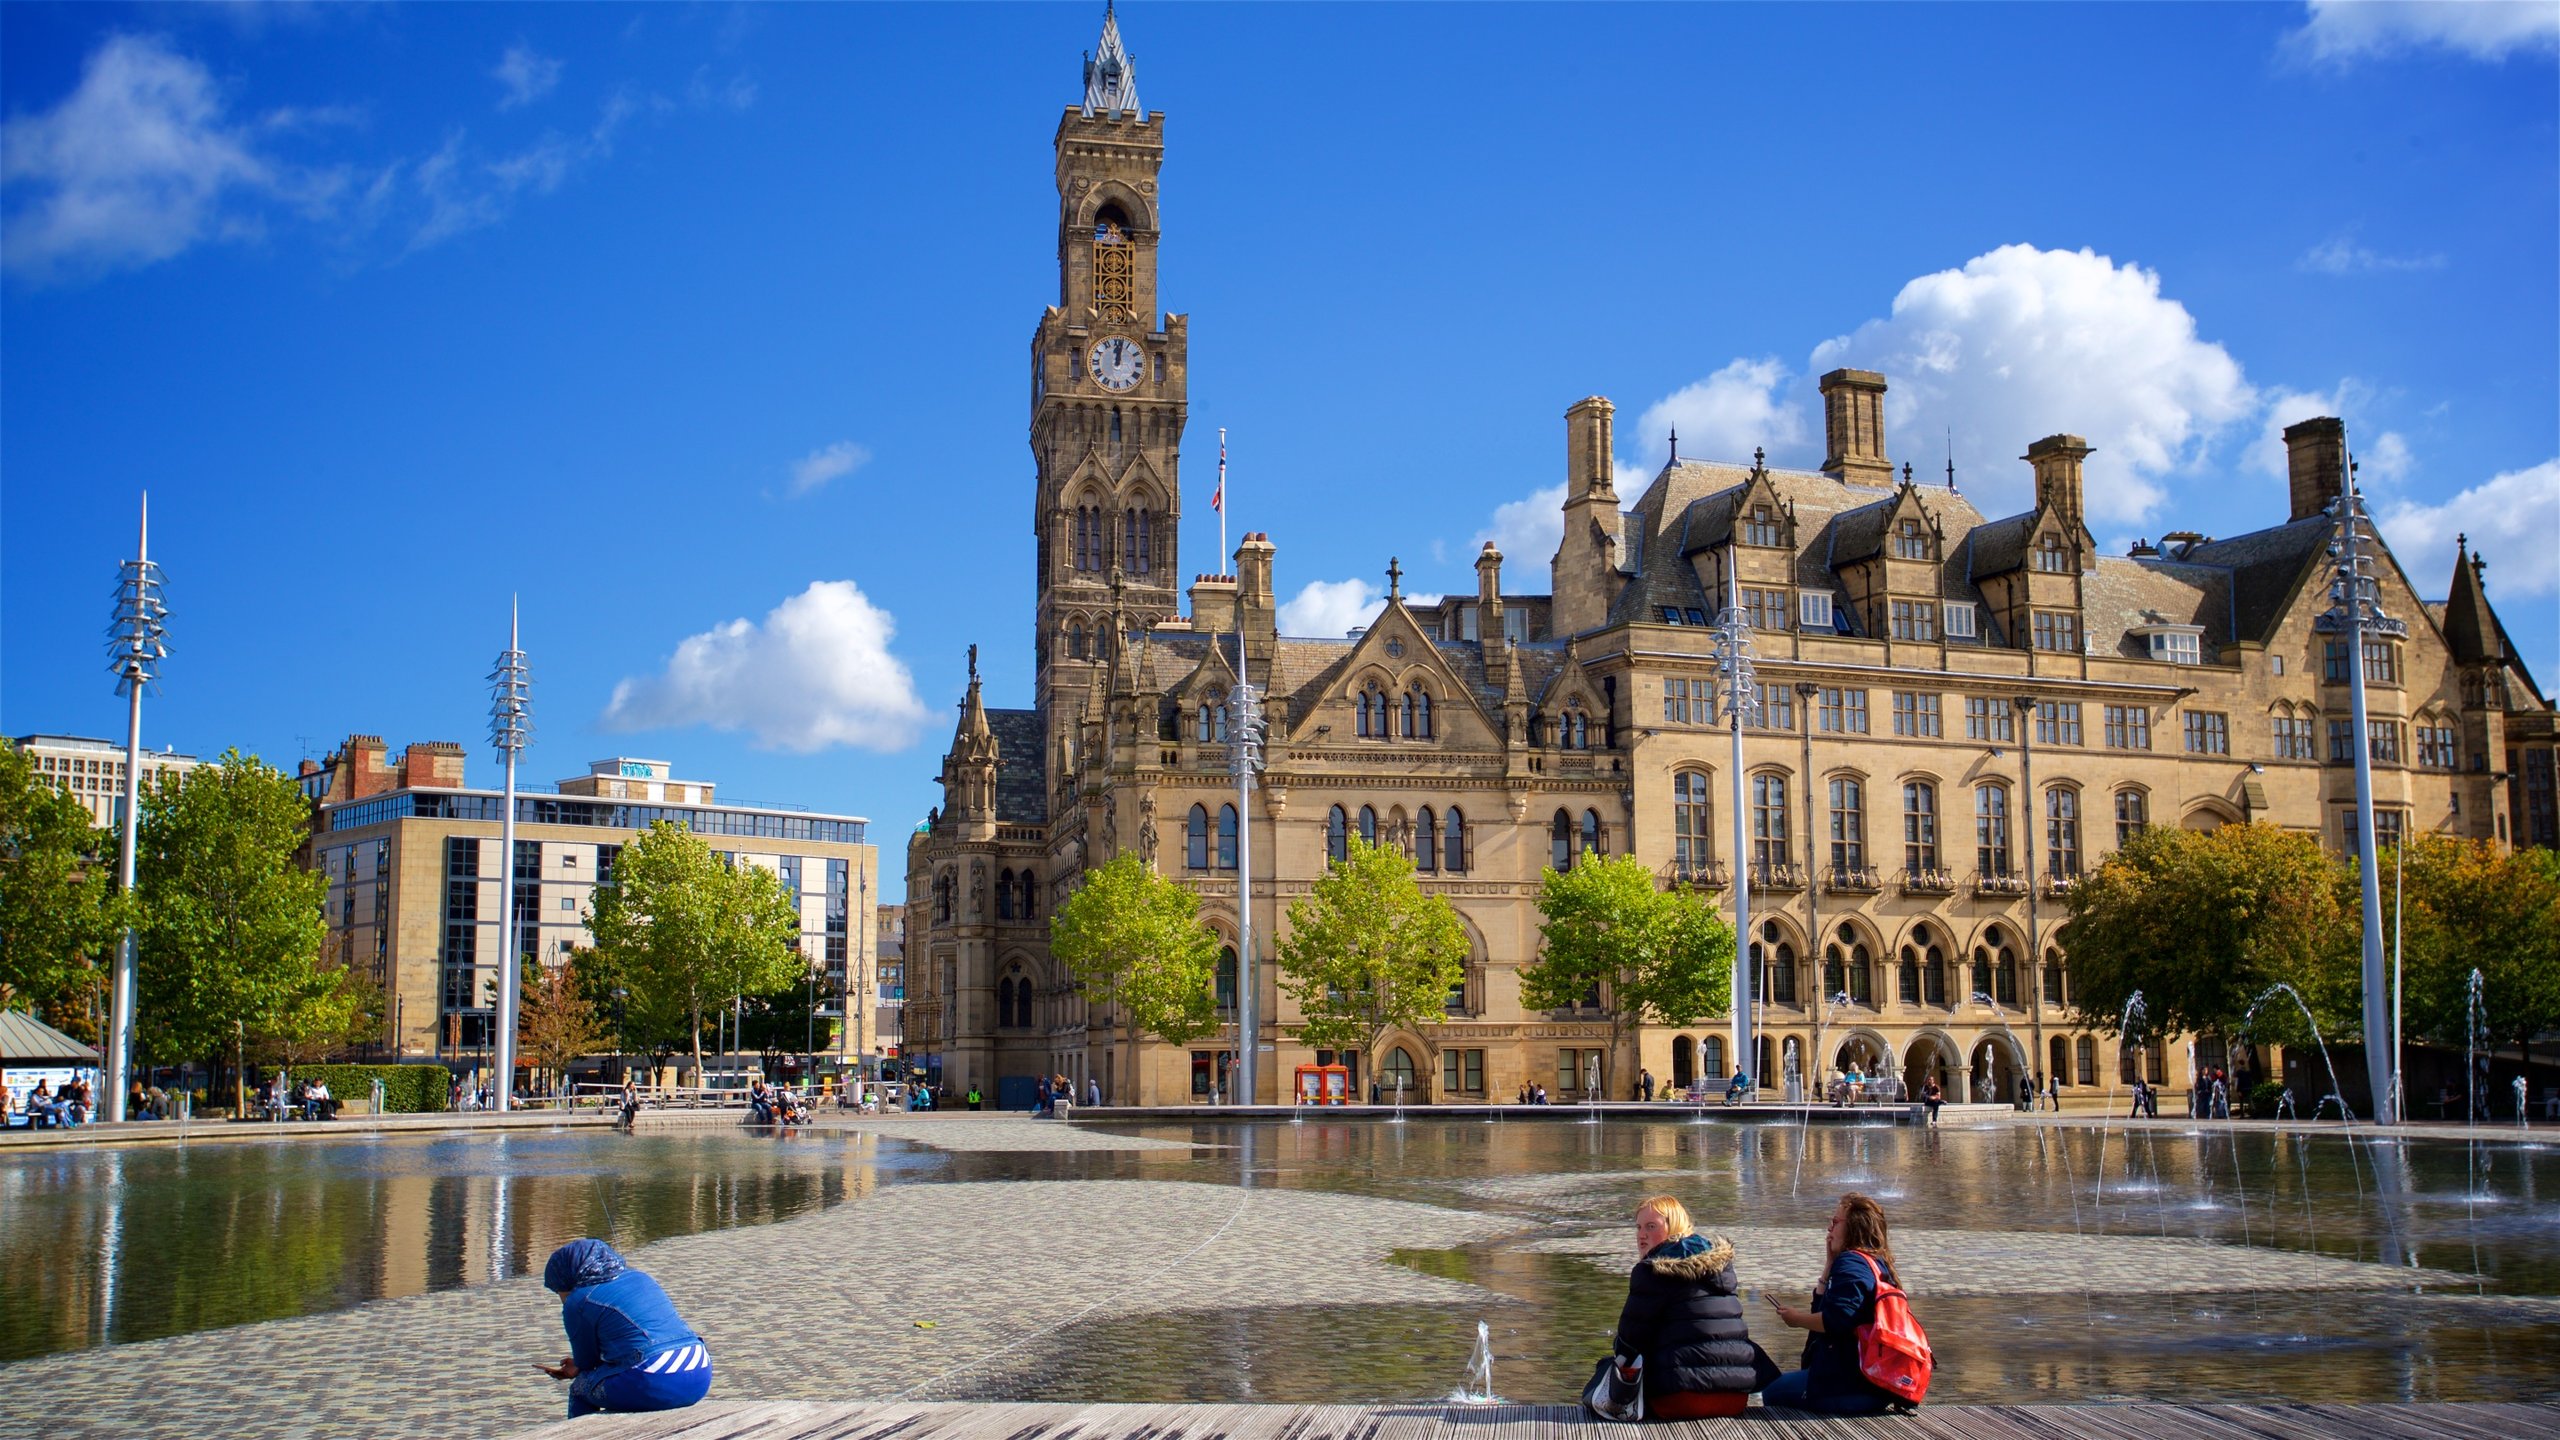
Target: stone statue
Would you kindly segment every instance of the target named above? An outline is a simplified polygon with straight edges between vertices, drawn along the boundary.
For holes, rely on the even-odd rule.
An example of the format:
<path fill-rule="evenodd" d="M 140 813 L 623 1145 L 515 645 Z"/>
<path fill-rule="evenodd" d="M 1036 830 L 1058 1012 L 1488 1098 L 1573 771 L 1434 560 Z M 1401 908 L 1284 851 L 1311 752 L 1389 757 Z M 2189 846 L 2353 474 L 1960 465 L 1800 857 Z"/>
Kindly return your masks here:
<path fill-rule="evenodd" d="M 969 915 L 974 919 L 983 918 L 986 912 L 986 889 L 987 879 L 985 861 L 973 859 L 969 896 Z"/>
<path fill-rule="evenodd" d="M 1116 815 L 1116 799 L 1106 800 L 1104 808 L 1103 847 L 1106 856 L 1116 856 L 1119 850 Z"/>
<path fill-rule="evenodd" d="M 1143 863 L 1151 869 L 1155 866 L 1159 837 L 1156 817 L 1157 807 L 1155 797 L 1151 793 L 1142 797 L 1140 804 L 1140 816 L 1138 840 L 1140 856 Z"/>

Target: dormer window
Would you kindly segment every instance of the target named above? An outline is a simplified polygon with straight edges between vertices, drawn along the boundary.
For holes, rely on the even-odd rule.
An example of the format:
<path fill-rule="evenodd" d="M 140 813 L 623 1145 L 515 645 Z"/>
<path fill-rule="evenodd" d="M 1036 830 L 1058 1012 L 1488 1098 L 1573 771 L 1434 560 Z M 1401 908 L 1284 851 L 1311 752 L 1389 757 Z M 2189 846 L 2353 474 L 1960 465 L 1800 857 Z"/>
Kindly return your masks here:
<path fill-rule="evenodd" d="M 2135 628 L 2130 634 L 2145 647 L 2150 658 L 2158 662 L 2183 665 L 2201 664 L 2201 626 L 2156 623 Z"/>
<path fill-rule="evenodd" d="M 2066 573 L 2071 569 L 2072 553 L 2059 534 L 2048 532 L 2036 541 L 2032 561 L 2034 570 L 2045 573 Z"/>
<path fill-rule="evenodd" d="M 1745 525 L 1744 543 L 1754 546 L 1775 547 L 1781 543 L 1779 526 L 1776 512 L 1768 505 L 1755 505 L 1748 514 Z"/>
<path fill-rule="evenodd" d="M 1897 524 L 1893 539 L 1893 558 L 1911 560 L 1925 560 L 1929 558 L 1928 537 L 1920 520 L 1916 518 L 1904 518 Z"/>

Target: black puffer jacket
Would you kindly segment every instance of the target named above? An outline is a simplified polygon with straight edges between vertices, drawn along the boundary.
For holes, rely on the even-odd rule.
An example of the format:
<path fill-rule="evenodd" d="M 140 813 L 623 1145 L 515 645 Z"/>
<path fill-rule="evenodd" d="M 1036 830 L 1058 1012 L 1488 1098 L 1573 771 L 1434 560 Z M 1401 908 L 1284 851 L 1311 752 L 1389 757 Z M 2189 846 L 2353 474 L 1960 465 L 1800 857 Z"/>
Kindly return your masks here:
<path fill-rule="evenodd" d="M 1669 1393 L 1758 1392 L 1781 1373 L 1762 1348 L 1748 1337 L 1729 1240 L 1692 1234 L 1656 1247 L 1631 1268 L 1629 1293 L 1616 1330 L 1615 1351 L 1624 1356 L 1642 1355 L 1647 1398 Z"/>

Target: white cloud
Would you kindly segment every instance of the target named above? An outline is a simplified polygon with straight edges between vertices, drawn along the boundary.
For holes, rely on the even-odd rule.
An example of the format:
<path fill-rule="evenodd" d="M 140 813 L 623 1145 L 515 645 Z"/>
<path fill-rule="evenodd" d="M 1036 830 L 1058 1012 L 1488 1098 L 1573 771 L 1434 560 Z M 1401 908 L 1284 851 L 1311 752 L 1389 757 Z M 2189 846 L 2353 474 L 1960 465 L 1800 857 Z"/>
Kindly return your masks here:
<path fill-rule="evenodd" d="M 892 752 L 913 744 L 927 715 L 907 666 L 889 651 L 896 622 L 849 581 L 820 581 L 780 604 L 760 624 L 741 618 L 681 641 L 659 675 L 619 682 L 599 723 L 610 732 L 693 726 L 749 733 L 758 747 L 806 753 L 837 745 Z"/>
<path fill-rule="evenodd" d="M 1631 431 L 1620 428 L 1621 451 L 1633 454 L 1638 485 L 1648 484 L 1668 457 L 1668 437 L 1676 429 L 1682 452 L 1695 459 L 1737 461 L 1764 447 L 1773 455 L 1804 464 L 1817 464 L 1822 457 L 1803 455 L 1810 431 L 1804 410 L 1784 393 L 1792 374 L 1774 356 L 1755 359 L 1735 359 L 1719 370 L 1648 406 Z"/>
<path fill-rule="evenodd" d="M 1279 609 L 1278 622 L 1280 634 L 1316 638 L 1338 638 L 1354 627 L 1365 626 L 1383 610 L 1384 591 L 1363 579 L 1353 578 L 1340 581 L 1311 581 Z"/>
<path fill-rule="evenodd" d="M 639 107 L 629 95 L 618 93 L 606 100 L 593 127 L 578 135 L 548 134 L 524 151 L 485 160 L 472 156 L 462 130 L 453 131 L 436 153 L 414 166 L 410 188 L 425 211 L 407 241 L 410 254 L 505 219 L 519 195 L 555 192 L 579 166 L 610 157 L 618 131 Z M 387 168 L 367 194 L 367 209 L 377 215 L 397 207 L 406 199 L 399 187 L 399 164 Z"/>
<path fill-rule="evenodd" d="M 2281 433 L 2288 426 L 2309 418 L 2330 416 L 2348 420 L 2348 441 L 2362 481 L 2394 483 L 2407 477 L 2414 467 L 2414 455 L 2402 434 L 2384 430 L 2368 439 L 2362 435 L 2356 421 L 2357 414 L 2375 400 L 2375 389 L 2349 377 L 2327 393 L 2280 388 L 2262 392 L 2259 432 L 2246 451 L 2245 465 L 2279 481 L 2289 474 L 2288 452 Z"/>
<path fill-rule="evenodd" d="M 2519 52 L 2548 52 L 2560 48 L 2560 8 L 2544 0 L 2307 0 L 2306 24 L 2284 37 L 2284 48 L 2296 58 L 2341 65 L 2358 58 L 2441 48 L 2481 60 L 2500 60 Z"/>
<path fill-rule="evenodd" d="M 2560 457 L 2519 471 L 2505 472 L 2435 505 L 2402 500 L 2380 510 L 2379 525 L 2402 566 L 2410 571 L 2423 593 L 2434 594 L 2453 553 L 2457 534 L 2467 534 L 2472 551 L 2486 558 L 2494 597 L 2560 594 Z"/>
<path fill-rule="evenodd" d="M 867 448 L 849 440 L 842 440 L 823 447 L 792 463 L 788 493 L 793 498 L 802 497 L 822 487 L 831 481 L 858 470 L 872 458 Z"/>
<path fill-rule="evenodd" d="M 217 83 L 205 68 L 155 36 L 119 35 L 106 40 L 85 62 L 79 87 L 52 110 L 12 118 L 0 127 L 0 194 L 8 197 L 4 220 L 0 220 L 0 256 L 9 270 L 33 280 L 154 264 L 206 239 L 251 239 L 264 231 L 260 210 L 275 202 L 314 211 L 325 209 L 344 177 L 295 167 L 261 151 L 257 135 L 317 117 L 280 112 L 247 126 L 230 121 Z"/>
<path fill-rule="evenodd" d="M 2161 294 L 2158 274 L 2087 251 L 2045 250 L 2022 244 L 2001 247 L 1954 269 L 1913 279 L 1893 300 L 1891 315 L 1815 347 L 1809 369 L 1816 374 L 1846 364 L 1888 375 L 1887 430 L 1892 449 L 1907 455 L 1929 453 L 1951 429 L 1958 456 L 2017 456 L 2037 437 L 2064 432 L 2083 435 L 2095 449 L 2086 467 L 2088 513 L 2093 521 L 2140 522 L 2163 503 L 2169 478 L 2196 465 L 2214 436 L 2255 414 L 2257 400 L 2239 365 L 2220 344 L 2199 338 L 2195 320 L 2182 304 Z M 1957 477 L 1968 490 L 1987 493 L 1992 513 L 2023 507 L 2032 490 L 2026 466 L 2004 463 Z"/>
<path fill-rule="evenodd" d="M 2336 276 L 2370 273 L 2438 270 L 2445 267 L 2449 259 L 2442 253 L 2396 256 L 2376 252 L 2358 242 L 2349 234 L 2341 233 L 2315 245 L 2297 260 L 2297 268 L 2306 272 Z"/>
<path fill-rule="evenodd" d="M 1489 539 L 1499 548 L 1508 566 L 1545 567 L 1552 562 L 1560 546 L 1562 531 L 1561 511 L 1567 487 L 1560 483 L 1540 489 L 1524 499 L 1497 506 L 1488 529 L 1478 532 L 1470 543 L 1479 549 Z M 1622 491 L 1627 477 L 1621 475 Z"/>
<path fill-rule="evenodd" d="M 562 69 L 562 61 L 541 56 L 520 40 L 507 48 L 492 75 L 504 89 L 496 107 L 502 111 L 531 104 L 556 88 Z"/>

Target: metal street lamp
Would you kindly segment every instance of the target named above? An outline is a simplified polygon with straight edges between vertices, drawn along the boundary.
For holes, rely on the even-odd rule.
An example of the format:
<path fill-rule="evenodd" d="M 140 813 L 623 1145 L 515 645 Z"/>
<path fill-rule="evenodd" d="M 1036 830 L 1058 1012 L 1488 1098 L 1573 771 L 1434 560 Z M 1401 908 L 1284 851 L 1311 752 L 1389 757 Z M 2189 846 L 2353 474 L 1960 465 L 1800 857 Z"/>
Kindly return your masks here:
<path fill-rule="evenodd" d="M 2313 621 L 2317 633 L 2345 636 L 2350 694 L 2359 871 L 2362 908 L 2363 1035 L 2368 1081 L 2377 1115 L 2387 1124 L 2403 1118 L 2394 1103 L 2390 1011 L 2383 955 L 2365 663 L 2366 636 L 2395 637 L 2406 634 L 2406 624 L 2388 616 L 2380 606 L 2374 560 L 2368 546 L 2377 546 L 2357 483 L 2355 461 L 2344 461 L 2341 493 L 2327 509 L 2339 528 L 2327 551 L 2333 562 L 2329 610 Z"/>
<path fill-rule="evenodd" d="M 1255 773 L 1262 767 L 1265 719 L 1259 690 L 1247 681 L 1242 633 L 1238 630 L 1238 682 L 1230 694 L 1230 767 L 1238 788 L 1238 950 L 1239 972 L 1238 1018 L 1240 1066 L 1237 1078 L 1246 1106 L 1257 1102 L 1259 1094 L 1259 1053 L 1258 974 L 1251 916 L 1251 797 Z"/>
<path fill-rule="evenodd" d="M 529 739 L 529 671 L 519 641 L 517 610 L 511 599 L 510 640 L 489 678 L 492 688 L 490 739 L 504 761 L 504 793 L 501 842 L 503 855 L 502 911 L 504 932 L 496 1009 L 496 1109 L 511 1110 L 520 981 L 519 934 L 515 903 L 516 879 L 516 764 Z"/>
<path fill-rule="evenodd" d="M 1750 901 L 1750 858 L 1743 733 L 1746 717 L 1757 713 L 1758 693 L 1753 663 L 1752 625 L 1739 603 L 1735 556 L 1728 546 L 1726 569 L 1727 605 L 1719 614 L 1715 635 L 1715 656 L 1731 737 L 1730 794 L 1733 846 L 1732 878 L 1735 921 L 1735 950 L 1732 980 L 1733 1037 L 1736 1067 L 1753 1072 L 1752 1091 L 1766 1083 L 1754 1049 L 1754 1006 L 1758 1000 L 1751 960 Z"/>
<path fill-rule="evenodd" d="M 140 731 L 143 688 L 156 682 L 159 664 L 169 654 L 165 634 L 166 611 L 160 567 L 149 561 L 147 492 L 143 497 L 136 559 L 121 564 L 109 649 L 119 693 L 127 697 L 129 708 L 120 845 L 120 891 L 129 896 L 136 882 L 141 753 Z M 137 1028 L 138 938 L 129 925 L 121 939 L 113 980 L 105 1118 L 112 1123 L 129 1119 L 127 1098 L 132 1085 Z"/>

